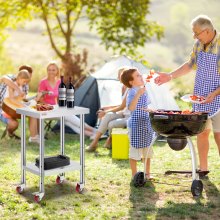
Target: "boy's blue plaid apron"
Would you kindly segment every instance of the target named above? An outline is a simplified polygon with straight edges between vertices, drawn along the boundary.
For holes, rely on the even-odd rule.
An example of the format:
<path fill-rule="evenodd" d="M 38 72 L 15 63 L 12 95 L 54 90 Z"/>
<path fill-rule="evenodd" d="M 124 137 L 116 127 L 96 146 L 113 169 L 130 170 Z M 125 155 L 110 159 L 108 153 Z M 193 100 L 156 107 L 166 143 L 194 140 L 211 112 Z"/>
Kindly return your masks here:
<path fill-rule="evenodd" d="M 148 106 L 148 97 L 146 93 L 144 93 L 139 99 L 135 110 L 132 112 L 130 120 L 131 129 L 130 142 L 132 147 L 136 148 L 140 148 L 149 147 L 152 141 L 154 132 L 151 126 L 149 115 L 149 113 L 141 109 L 145 108 L 145 110 Z"/>
<path fill-rule="evenodd" d="M 197 69 L 195 81 L 194 94 L 206 97 L 207 95 L 217 89 L 220 85 L 220 74 L 218 73 L 217 64 L 217 55 L 209 53 L 206 53 L 202 51 L 198 53 L 197 64 Z M 213 101 L 213 102 L 205 104 L 193 104 L 193 110 L 196 111 L 208 111 L 209 113 L 209 117 L 211 117 L 215 115 L 220 109 L 220 95 L 217 95 Z"/>

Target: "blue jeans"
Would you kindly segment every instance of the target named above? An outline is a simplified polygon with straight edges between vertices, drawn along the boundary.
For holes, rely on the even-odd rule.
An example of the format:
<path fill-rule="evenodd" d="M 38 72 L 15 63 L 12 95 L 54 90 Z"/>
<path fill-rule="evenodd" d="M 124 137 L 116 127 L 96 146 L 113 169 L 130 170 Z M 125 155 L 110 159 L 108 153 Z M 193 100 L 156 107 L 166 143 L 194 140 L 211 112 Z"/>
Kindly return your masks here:
<path fill-rule="evenodd" d="M 8 124 L 9 120 L 8 118 L 4 117 L 3 113 L 2 115 L 2 110 L 0 110 L 0 121 L 1 121 L 6 124 Z"/>

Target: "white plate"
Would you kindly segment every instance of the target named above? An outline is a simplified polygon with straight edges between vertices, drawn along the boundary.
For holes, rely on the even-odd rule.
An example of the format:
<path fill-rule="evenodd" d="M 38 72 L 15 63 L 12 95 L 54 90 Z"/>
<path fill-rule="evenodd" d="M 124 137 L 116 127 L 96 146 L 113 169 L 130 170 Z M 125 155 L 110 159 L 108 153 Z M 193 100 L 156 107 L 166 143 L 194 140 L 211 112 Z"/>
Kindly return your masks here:
<path fill-rule="evenodd" d="M 182 100 L 186 102 L 196 103 L 197 104 L 201 104 L 205 102 L 203 101 L 199 101 L 193 100 L 192 101 L 191 96 L 194 96 L 191 94 L 187 94 L 183 96 L 182 95 L 181 100 Z"/>
<path fill-rule="evenodd" d="M 23 100 L 22 104 L 26 105 L 24 106 L 30 106 L 28 107 L 34 106 L 38 103 L 34 100 L 29 100 L 31 101 L 25 102 Z"/>

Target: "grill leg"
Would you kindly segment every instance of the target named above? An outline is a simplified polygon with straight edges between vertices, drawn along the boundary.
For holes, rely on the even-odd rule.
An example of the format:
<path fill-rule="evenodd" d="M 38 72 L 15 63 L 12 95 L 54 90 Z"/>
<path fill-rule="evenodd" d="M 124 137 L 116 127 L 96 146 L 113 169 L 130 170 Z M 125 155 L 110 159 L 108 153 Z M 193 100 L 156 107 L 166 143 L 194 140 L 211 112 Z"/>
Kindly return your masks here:
<path fill-rule="evenodd" d="M 197 161 L 196 157 L 195 150 L 194 146 L 190 137 L 187 137 L 187 142 L 190 150 L 192 162 L 192 180 L 198 180 L 199 178 L 199 176 L 197 172 L 196 173 L 197 167 Z"/>

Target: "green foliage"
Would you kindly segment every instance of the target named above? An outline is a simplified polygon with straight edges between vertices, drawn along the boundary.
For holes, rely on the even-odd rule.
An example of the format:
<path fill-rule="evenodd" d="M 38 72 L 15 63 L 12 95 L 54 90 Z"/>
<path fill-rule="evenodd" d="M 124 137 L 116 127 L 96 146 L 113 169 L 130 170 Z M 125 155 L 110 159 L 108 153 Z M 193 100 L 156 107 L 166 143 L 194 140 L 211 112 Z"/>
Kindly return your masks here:
<path fill-rule="evenodd" d="M 13 64 L 11 59 L 7 57 L 9 56 L 7 54 L 3 49 L 1 52 L 0 50 L 0 76 L 3 75 L 10 73 L 14 73 L 15 71 Z"/>
<path fill-rule="evenodd" d="M 5 39 L 5 37 L 8 35 L 5 35 L 5 28 L 9 27 L 12 28 L 16 28 L 19 23 L 24 21 L 28 19 L 31 19 L 30 10 L 33 7 L 29 5 L 28 5 L 26 1 L 14 0 L 9 1 L 1 0 L 0 1 L 0 37 L 0 45 L 2 45 L 2 44 Z"/>
<path fill-rule="evenodd" d="M 87 10 L 88 16 L 90 20 L 90 24 L 91 28 L 94 27 L 97 29 L 98 33 L 102 40 L 102 42 L 106 47 L 106 49 L 112 48 L 113 50 L 118 52 L 121 54 L 125 54 L 135 56 L 137 52 L 137 47 L 143 47 L 145 43 L 155 36 L 159 39 L 163 36 L 163 29 L 160 25 L 155 22 L 146 19 L 147 14 L 149 14 L 149 8 L 150 0 L 139 0 L 129 1 L 125 0 L 117 1 L 103 1 L 95 0 L 90 4 Z"/>
<path fill-rule="evenodd" d="M 45 22 L 51 45 L 58 57 L 65 61 L 65 54 L 67 54 L 71 51 L 75 51 L 74 37 L 75 25 L 82 16 L 87 16 L 90 20 L 90 26 L 96 29 L 98 34 L 101 38 L 102 42 L 106 47 L 107 49 L 111 49 L 121 54 L 136 55 L 136 48 L 145 46 L 145 43 L 155 36 L 159 39 L 163 36 L 163 28 L 155 22 L 147 20 L 146 17 L 149 13 L 150 0 L 139 0 L 129 1 L 125 0 L 117 1 L 106 1 L 92 0 L 90 1 L 80 0 L 26 0 L 22 1 L 18 0 L 14 0 L 8 1 L 0 0 L 1 6 L 0 16 L 1 22 L 0 29 L 2 30 L 6 27 L 16 27 L 17 24 L 31 18 L 32 16 L 39 17 Z M 60 42 L 59 36 L 62 40 Z"/>

